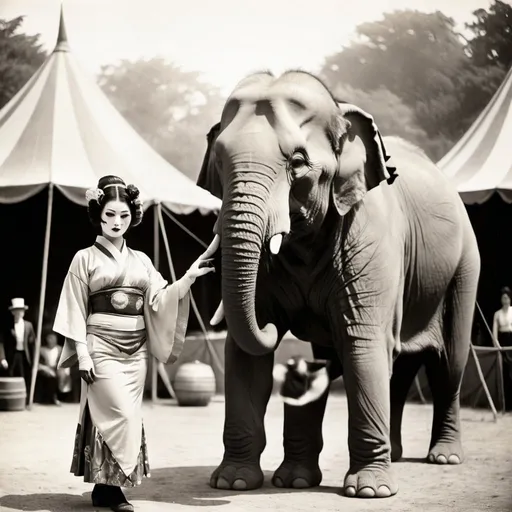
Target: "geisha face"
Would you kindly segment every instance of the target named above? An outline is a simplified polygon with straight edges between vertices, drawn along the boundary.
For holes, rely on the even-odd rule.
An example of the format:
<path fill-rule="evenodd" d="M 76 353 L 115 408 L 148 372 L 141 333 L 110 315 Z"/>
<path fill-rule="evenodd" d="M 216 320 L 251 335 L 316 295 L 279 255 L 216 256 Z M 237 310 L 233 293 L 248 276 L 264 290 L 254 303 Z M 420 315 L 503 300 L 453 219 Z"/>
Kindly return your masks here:
<path fill-rule="evenodd" d="M 125 234 L 129 227 L 131 222 L 131 213 L 129 207 L 124 201 L 113 200 L 106 203 L 101 214 L 101 226 L 104 237 L 116 238 L 121 237 Z"/>

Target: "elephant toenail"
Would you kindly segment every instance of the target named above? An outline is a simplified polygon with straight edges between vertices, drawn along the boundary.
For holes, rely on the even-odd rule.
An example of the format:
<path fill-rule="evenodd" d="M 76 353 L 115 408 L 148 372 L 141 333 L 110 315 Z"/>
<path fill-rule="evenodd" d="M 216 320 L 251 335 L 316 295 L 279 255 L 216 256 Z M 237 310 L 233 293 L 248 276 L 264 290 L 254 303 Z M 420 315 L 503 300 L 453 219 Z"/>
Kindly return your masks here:
<path fill-rule="evenodd" d="M 358 491 L 358 497 L 365 498 L 371 498 L 375 496 L 375 490 L 369 487 L 364 487 Z"/>
<path fill-rule="evenodd" d="M 219 489 L 229 490 L 231 488 L 228 482 L 223 477 L 219 477 L 217 481 L 217 483 L 216 487 Z"/>
<path fill-rule="evenodd" d="M 392 496 L 391 495 L 391 491 L 389 487 L 383 485 L 379 487 L 377 491 L 377 496 L 383 498 Z"/>
<path fill-rule="evenodd" d="M 247 488 L 247 484 L 244 480 L 240 479 L 238 479 L 234 481 L 233 485 L 233 489 L 238 490 L 246 490 Z"/>
<path fill-rule="evenodd" d="M 460 458 L 456 455 L 453 454 L 449 456 L 448 461 L 449 464 L 460 464 Z"/>
<path fill-rule="evenodd" d="M 447 462 L 447 460 L 445 456 L 443 455 L 439 455 L 437 458 L 437 462 L 441 464 L 446 464 Z"/>
<path fill-rule="evenodd" d="M 355 487 L 350 486 L 345 488 L 345 495 L 349 497 L 353 497 L 357 494 L 356 493 Z"/>
<path fill-rule="evenodd" d="M 297 478 L 293 480 L 292 484 L 293 488 L 300 489 L 306 488 L 310 486 L 309 485 L 307 481 L 303 478 Z"/>
<path fill-rule="evenodd" d="M 274 478 L 274 486 L 281 488 L 285 487 L 284 486 L 282 479 L 278 477 Z"/>

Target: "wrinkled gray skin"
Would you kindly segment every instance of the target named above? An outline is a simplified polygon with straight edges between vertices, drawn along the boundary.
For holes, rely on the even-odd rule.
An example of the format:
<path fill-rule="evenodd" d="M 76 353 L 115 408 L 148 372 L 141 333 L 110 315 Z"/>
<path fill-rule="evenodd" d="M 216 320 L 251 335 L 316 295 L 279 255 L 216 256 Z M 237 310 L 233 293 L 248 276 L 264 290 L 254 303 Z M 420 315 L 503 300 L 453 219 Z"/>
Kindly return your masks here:
<path fill-rule="evenodd" d="M 315 358 L 330 358 L 332 379 L 343 373 L 349 408 L 349 468 L 344 481 L 345 496 L 388 497 L 399 490 L 391 469 L 391 461 L 401 458 L 401 417 L 407 393 L 420 366 L 425 363 L 434 402 L 434 415 L 428 461 L 441 464 L 462 462 L 459 415 L 459 389 L 469 350 L 470 333 L 480 267 L 478 247 L 462 201 L 447 179 L 419 149 L 397 138 L 381 139 L 371 117 L 355 107 L 337 103 L 319 80 L 304 72 L 288 72 L 277 78 L 265 73 L 251 75 L 242 81 L 227 100 L 220 124 L 213 127 L 198 184 L 224 200 L 215 230 L 221 235 L 222 292 L 228 329 L 225 353 L 225 391 L 224 458 L 211 477 L 210 486 L 221 489 L 253 489 L 263 485 L 260 456 L 265 446 L 264 416 L 272 387 L 273 351 L 288 329 L 300 339 L 311 341 Z M 274 486 L 301 488 L 319 485 L 322 477 L 318 462 L 323 443 L 321 428 L 328 393 L 302 408 L 285 405 L 283 462 L 273 475 Z M 272 235 L 285 234 L 279 254 L 271 254 L 268 248 Z M 390 155 L 399 175 L 392 184 L 393 169 L 385 168 L 386 155 Z"/>

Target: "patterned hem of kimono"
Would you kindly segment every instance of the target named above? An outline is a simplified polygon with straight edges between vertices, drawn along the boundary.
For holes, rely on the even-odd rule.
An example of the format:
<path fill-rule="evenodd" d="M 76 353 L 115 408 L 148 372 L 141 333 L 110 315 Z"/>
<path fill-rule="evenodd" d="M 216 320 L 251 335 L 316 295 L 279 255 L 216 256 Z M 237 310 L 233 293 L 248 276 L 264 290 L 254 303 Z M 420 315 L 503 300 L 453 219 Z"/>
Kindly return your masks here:
<path fill-rule="evenodd" d="M 122 487 L 135 487 L 141 484 L 143 477 L 151 478 L 144 427 L 142 425 L 141 444 L 136 466 L 132 473 L 126 476 L 96 427 L 92 423 L 89 409 L 87 405 L 75 431 L 75 441 L 70 471 L 77 477 L 83 476 L 84 482 Z"/>

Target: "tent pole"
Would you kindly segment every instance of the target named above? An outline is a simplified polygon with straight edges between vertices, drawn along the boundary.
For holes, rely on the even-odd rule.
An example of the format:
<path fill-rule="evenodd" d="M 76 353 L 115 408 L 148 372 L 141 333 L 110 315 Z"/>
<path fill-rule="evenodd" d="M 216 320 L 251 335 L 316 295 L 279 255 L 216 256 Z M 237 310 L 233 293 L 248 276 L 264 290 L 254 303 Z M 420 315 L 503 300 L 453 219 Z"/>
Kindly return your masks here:
<path fill-rule="evenodd" d="M 35 347 L 32 364 L 32 374 L 29 398 L 28 409 L 32 407 L 34 396 L 40 356 L 41 339 L 42 331 L 42 326 L 44 315 L 44 310 L 46 290 L 48 265 L 51 228 L 53 204 L 53 183 L 49 183 L 48 192 L 47 214 L 45 235 L 42 272 L 40 294 L 38 317 Z"/>
<path fill-rule="evenodd" d="M 504 381 L 503 360 L 503 356 L 501 350 L 497 349 L 498 350 L 497 354 L 498 376 L 498 381 L 499 397 L 501 404 L 500 403 L 501 408 L 501 412 L 506 413 L 505 392 Z"/>
<path fill-rule="evenodd" d="M 159 232 L 158 213 L 159 203 L 155 203 L 153 207 L 153 216 L 154 238 L 154 249 L 153 253 L 154 265 L 157 270 L 159 270 Z M 152 355 L 151 362 L 151 399 L 153 403 L 157 403 L 157 366 L 158 362 L 156 358 Z"/>

